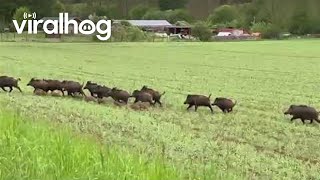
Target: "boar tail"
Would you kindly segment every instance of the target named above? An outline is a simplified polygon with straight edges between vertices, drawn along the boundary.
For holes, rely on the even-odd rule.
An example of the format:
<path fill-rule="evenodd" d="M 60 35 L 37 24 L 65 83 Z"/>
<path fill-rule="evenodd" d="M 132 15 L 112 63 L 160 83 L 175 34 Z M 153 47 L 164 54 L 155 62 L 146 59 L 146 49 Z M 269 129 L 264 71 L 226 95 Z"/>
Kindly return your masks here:
<path fill-rule="evenodd" d="M 212 94 L 209 94 L 208 98 L 210 99 Z"/>
<path fill-rule="evenodd" d="M 18 78 L 17 81 L 21 81 L 21 78 Z"/>

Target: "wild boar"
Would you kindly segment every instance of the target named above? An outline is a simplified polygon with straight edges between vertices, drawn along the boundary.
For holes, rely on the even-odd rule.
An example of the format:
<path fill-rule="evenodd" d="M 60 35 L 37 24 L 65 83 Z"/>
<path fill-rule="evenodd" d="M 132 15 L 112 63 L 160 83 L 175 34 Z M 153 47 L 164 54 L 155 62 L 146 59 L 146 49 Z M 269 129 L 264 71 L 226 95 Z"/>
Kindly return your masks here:
<path fill-rule="evenodd" d="M 319 124 L 320 122 L 319 118 L 318 120 L 319 113 L 315 108 L 304 105 L 291 105 L 287 111 L 283 113 L 286 115 L 289 115 L 287 114 L 294 116 L 291 118 L 291 122 L 292 121 L 296 119 L 301 119 L 304 124 L 306 119 L 312 121 L 309 123 L 313 123 L 313 120 L 317 121 Z"/>
<path fill-rule="evenodd" d="M 97 102 L 97 99 L 95 97 L 91 96 L 87 96 L 83 99 L 87 102 Z"/>
<path fill-rule="evenodd" d="M 48 88 L 47 86 L 48 91 L 51 91 L 51 93 L 56 90 L 57 90 L 61 91 L 63 96 L 64 96 L 63 86 L 61 81 L 57 80 L 45 79 L 43 80 L 47 82 L 47 84 Z"/>
<path fill-rule="evenodd" d="M 136 103 L 135 103 L 131 105 L 130 104 L 131 109 L 135 110 L 136 111 L 141 111 L 148 110 L 148 109 L 150 106 L 151 105 L 147 102 L 138 102 Z"/>
<path fill-rule="evenodd" d="M 141 89 L 141 91 L 143 91 L 148 93 L 152 95 L 153 97 L 154 103 L 158 103 L 160 106 L 161 108 L 162 106 L 162 104 L 160 100 L 161 98 L 166 92 L 164 92 L 161 94 L 157 91 L 153 89 L 146 87 L 148 86 L 143 86 Z"/>
<path fill-rule="evenodd" d="M 46 81 L 39 79 L 32 78 L 27 85 L 28 86 L 30 86 L 34 88 L 33 94 L 34 93 L 35 93 L 37 89 L 40 89 L 47 93 L 48 91 L 48 83 Z"/>
<path fill-rule="evenodd" d="M 1 89 L 5 91 L 6 92 L 8 91 L 4 88 L 6 87 L 10 88 L 9 92 L 12 92 L 13 88 L 13 87 L 17 89 L 21 92 L 22 92 L 21 88 L 18 86 L 18 82 L 22 80 L 20 78 L 14 79 L 16 78 L 5 76 L 0 76 L 0 85 Z"/>
<path fill-rule="evenodd" d="M 88 89 L 89 93 L 90 91 L 91 96 L 97 96 L 97 92 L 98 88 L 99 85 L 96 83 L 90 82 L 92 81 L 87 81 L 87 82 L 83 89 Z"/>
<path fill-rule="evenodd" d="M 141 102 L 148 102 L 151 104 L 149 105 L 153 105 L 156 103 L 153 101 L 153 97 L 152 95 L 148 93 L 143 91 L 136 90 L 132 93 L 131 97 L 134 97 L 135 99 L 134 103 Z"/>
<path fill-rule="evenodd" d="M 82 96 L 86 96 L 82 89 L 83 85 L 82 86 L 79 82 L 71 81 L 63 80 L 65 81 L 62 81 L 63 90 L 67 92 L 69 96 L 73 96 L 74 97 L 76 93 L 80 93 Z"/>
<path fill-rule="evenodd" d="M 213 112 L 213 110 L 211 106 L 210 99 L 211 95 L 211 93 L 208 97 L 203 95 L 187 95 L 187 97 L 184 103 L 185 104 L 189 104 L 188 108 L 187 109 L 188 111 L 191 107 L 195 106 L 195 111 L 197 111 L 198 107 L 201 106 L 205 106 L 209 108 L 210 108 L 212 114 Z"/>
<path fill-rule="evenodd" d="M 47 95 L 47 93 L 41 89 L 36 89 L 34 92 L 35 95 L 39 96 L 43 96 Z"/>
<path fill-rule="evenodd" d="M 221 97 L 217 97 L 212 105 L 212 106 L 216 106 L 224 112 L 222 113 L 232 112 L 232 111 L 234 107 L 237 103 L 237 101 L 234 102 L 230 99 L 225 98 Z"/>
<path fill-rule="evenodd" d="M 109 94 L 115 101 L 121 102 L 127 104 L 128 102 L 129 97 L 130 99 L 130 94 L 126 91 L 118 89 L 116 87 L 112 89 L 111 90 Z"/>

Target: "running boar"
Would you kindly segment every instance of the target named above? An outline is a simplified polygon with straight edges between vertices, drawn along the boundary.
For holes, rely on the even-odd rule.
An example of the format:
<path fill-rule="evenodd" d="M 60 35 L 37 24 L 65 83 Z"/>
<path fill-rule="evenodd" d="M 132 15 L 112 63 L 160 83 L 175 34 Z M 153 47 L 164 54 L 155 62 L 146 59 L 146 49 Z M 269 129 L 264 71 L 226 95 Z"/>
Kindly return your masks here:
<path fill-rule="evenodd" d="M 236 105 L 237 101 L 233 102 L 232 100 L 225 98 L 221 97 L 217 97 L 212 105 L 212 106 L 216 106 L 224 112 L 222 113 L 232 112 L 234 106 Z"/>
<path fill-rule="evenodd" d="M 130 107 L 134 110 L 137 111 L 141 111 L 148 110 L 148 109 L 150 106 L 150 104 L 146 102 L 138 102 L 134 104 L 133 103 Z"/>
<path fill-rule="evenodd" d="M 87 82 L 83 89 L 88 89 L 89 93 L 90 91 L 91 96 L 97 96 L 97 90 L 99 85 L 96 83 L 92 83 L 91 81 L 87 81 Z"/>
<path fill-rule="evenodd" d="M 35 95 L 39 96 L 43 96 L 47 95 L 47 93 L 41 89 L 36 89 L 34 92 Z"/>
<path fill-rule="evenodd" d="M 160 100 L 161 98 L 166 92 L 164 92 L 161 94 L 157 91 L 147 87 L 148 86 L 143 86 L 141 89 L 141 91 L 143 91 L 148 93 L 152 95 L 154 102 L 154 104 L 158 103 L 161 107 L 162 105 L 162 104 Z"/>
<path fill-rule="evenodd" d="M 52 94 L 53 92 L 53 91 L 57 90 L 61 91 L 63 96 L 64 96 L 63 86 L 61 81 L 55 80 L 50 80 L 52 79 L 47 80 L 45 79 L 43 80 L 47 82 L 47 86 L 48 86 L 47 88 L 49 92 L 50 90 Z"/>
<path fill-rule="evenodd" d="M 208 97 L 203 95 L 188 95 L 184 103 L 185 104 L 189 104 L 188 108 L 187 109 L 188 111 L 191 107 L 195 106 L 195 111 L 197 111 L 198 107 L 201 106 L 205 106 L 210 108 L 212 114 L 213 112 L 213 110 L 211 106 L 210 99 L 211 95 L 211 93 Z"/>
<path fill-rule="evenodd" d="M 9 93 L 10 92 L 12 92 L 13 88 L 13 87 L 17 89 L 21 92 L 22 92 L 21 88 L 18 86 L 18 82 L 22 80 L 19 78 L 16 79 L 12 77 L 4 76 L 0 76 L 0 85 L 1 89 L 5 91 L 6 92 L 8 91 L 4 88 L 7 87 L 11 88 L 10 89 Z"/>
<path fill-rule="evenodd" d="M 100 98 L 100 99 L 104 97 L 109 97 L 109 94 L 111 89 L 105 86 L 98 85 L 97 83 L 92 83 L 91 81 L 87 81 L 86 85 L 85 85 L 84 89 L 88 89 L 91 95 L 91 96 Z"/>
<path fill-rule="evenodd" d="M 82 89 L 83 85 L 82 85 L 78 82 L 72 81 L 68 81 L 64 80 L 66 81 L 62 81 L 63 90 L 67 92 L 69 96 L 73 96 L 74 97 L 76 93 L 80 93 L 82 96 L 86 96 Z"/>
<path fill-rule="evenodd" d="M 114 88 L 110 91 L 109 95 L 116 101 L 121 102 L 127 104 L 128 102 L 129 97 L 130 99 L 130 94 L 126 91 L 115 88 Z"/>
<path fill-rule="evenodd" d="M 132 97 L 136 98 L 135 99 L 134 103 L 141 102 L 148 102 L 151 104 L 149 105 L 154 105 L 155 103 L 153 101 L 153 97 L 152 95 L 148 93 L 143 91 L 135 90 L 132 94 L 131 98 Z"/>
<path fill-rule="evenodd" d="M 27 85 L 28 86 L 30 86 L 34 88 L 33 94 L 34 93 L 35 93 L 37 89 L 40 89 L 46 92 L 47 94 L 48 90 L 48 83 L 46 81 L 38 79 L 32 78 Z"/>
<path fill-rule="evenodd" d="M 95 97 L 91 96 L 87 96 L 83 99 L 87 102 L 97 102 L 97 99 Z"/>
<path fill-rule="evenodd" d="M 294 116 L 291 118 L 291 122 L 292 121 L 296 119 L 301 119 L 304 124 L 306 119 L 312 121 L 309 123 L 313 123 L 313 120 L 318 121 L 316 122 L 320 123 L 320 120 L 318 118 L 319 112 L 317 112 L 315 108 L 304 105 L 291 105 L 288 110 L 283 114 L 287 115 L 288 114 Z"/>

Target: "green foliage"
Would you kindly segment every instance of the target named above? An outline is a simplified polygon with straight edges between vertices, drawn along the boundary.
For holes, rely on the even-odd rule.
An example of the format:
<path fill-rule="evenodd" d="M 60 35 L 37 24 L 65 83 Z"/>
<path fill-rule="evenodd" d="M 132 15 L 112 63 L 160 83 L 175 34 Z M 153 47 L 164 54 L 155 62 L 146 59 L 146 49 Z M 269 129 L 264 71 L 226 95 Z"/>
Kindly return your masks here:
<path fill-rule="evenodd" d="M 147 34 L 138 28 L 130 25 L 131 24 L 127 25 L 126 23 L 118 25 L 117 25 L 112 28 L 112 41 L 125 42 L 131 42 L 146 41 L 148 38 Z"/>
<path fill-rule="evenodd" d="M 24 19 L 24 13 L 26 13 L 30 14 L 30 12 L 29 8 L 25 7 L 19 7 L 15 12 L 13 16 L 13 19 L 18 20 L 16 21 L 20 24 Z M 27 24 L 26 25 L 27 27 Z"/>
<path fill-rule="evenodd" d="M 176 23 L 178 21 L 183 21 L 190 22 L 194 19 L 192 17 L 187 10 L 181 9 L 176 9 L 174 10 L 168 10 L 164 12 L 166 17 L 166 21 L 167 20 L 171 23 Z"/>
<path fill-rule="evenodd" d="M 188 1 L 189 0 L 158 0 L 160 10 L 171 10 L 184 8 L 185 6 Z"/>
<path fill-rule="evenodd" d="M 212 33 L 209 27 L 206 23 L 202 22 L 199 22 L 195 23 L 195 24 L 192 29 L 192 35 L 196 37 L 201 41 L 210 41 L 212 36 Z"/>
<path fill-rule="evenodd" d="M 304 34 L 311 33 L 312 29 L 315 24 L 312 23 L 310 18 L 308 16 L 307 12 L 299 10 L 292 16 L 291 21 L 289 25 L 289 31 L 294 34 L 302 35 Z"/>
<path fill-rule="evenodd" d="M 136 6 L 129 11 L 129 15 L 130 19 L 142 19 L 147 12 L 148 12 L 150 8 L 146 7 L 148 6 L 142 5 L 138 5 Z"/>
<path fill-rule="evenodd" d="M 237 17 L 237 11 L 234 6 L 228 5 L 224 5 L 215 9 L 212 14 L 208 17 L 208 21 L 211 25 L 218 24 L 223 24 L 228 23 L 236 19 Z"/>
<path fill-rule="evenodd" d="M 0 174 L 0 179 L 128 179 L 159 179 L 175 179 L 179 178 L 173 169 L 168 168 L 162 162 L 161 157 L 147 158 L 141 154 L 137 155 L 121 149 L 109 146 L 99 145 L 97 137 L 90 138 L 83 135 L 76 135 L 71 133 L 71 129 L 60 127 L 52 127 L 48 124 L 43 122 L 34 122 L 19 115 L 2 111 L 0 114 L 0 139 L 1 145 L 0 149 L 1 153 L 0 157 L 2 160 L 0 164 L 1 173 Z"/>
<path fill-rule="evenodd" d="M 159 20 L 166 19 L 166 15 L 164 11 L 156 10 L 149 10 L 143 17 L 143 19 L 148 20 Z"/>
<path fill-rule="evenodd" d="M 256 32 L 260 32 L 262 37 L 262 38 L 269 39 L 279 39 L 280 37 L 281 29 L 275 25 L 274 25 L 270 23 L 260 22 L 261 23 L 256 23 L 252 25 L 251 31 Z"/>
<path fill-rule="evenodd" d="M 63 3 L 62 3 L 58 0 L 53 7 L 53 14 L 56 14 L 57 15 L 62 12 L 65 12 L 66 9 Z"/>

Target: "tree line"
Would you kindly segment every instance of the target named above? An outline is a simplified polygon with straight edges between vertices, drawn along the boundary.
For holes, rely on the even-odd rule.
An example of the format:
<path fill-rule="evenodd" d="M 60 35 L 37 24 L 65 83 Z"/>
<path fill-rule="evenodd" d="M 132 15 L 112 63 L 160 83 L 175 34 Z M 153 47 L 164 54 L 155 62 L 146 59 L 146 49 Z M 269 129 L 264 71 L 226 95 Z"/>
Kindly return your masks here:
<path fill-rule="evenodd" d="M 201 20 L 207 27 L 236 27 L 259 31 L 268 31 L 271 36 L 274 32 L 285 31 L 297 34 L 320 33 L 320 4 L 319 0 L 249 0 L 27 0 L 0 0 L 0 24 L 6 24 L 11 23 L 13 17 L 17 16 L 17 9 L 23 7 L 22 10 L 26 10 L 37 13 L 38 17 L 49 16 L 57 16 L 59 12 L 68 12 L 72 16 L 77 16 L 86 18 L 91 14 L 98 16 L 105 16 L 111 19 L 166 19 L 172 23 L 183 20 L 192 23 L 200 21 L 193 13 L 192 7 L 188 5 L 194 1 L 198 3 L 202 3 L 203 7 L 208 7 L 213 4 L 217 6 L 209 11 L 207 17 Z M 207 11 L 204 8 L 197 11 Z M 19 11 L 18 15 L 22 14 Z"/>

